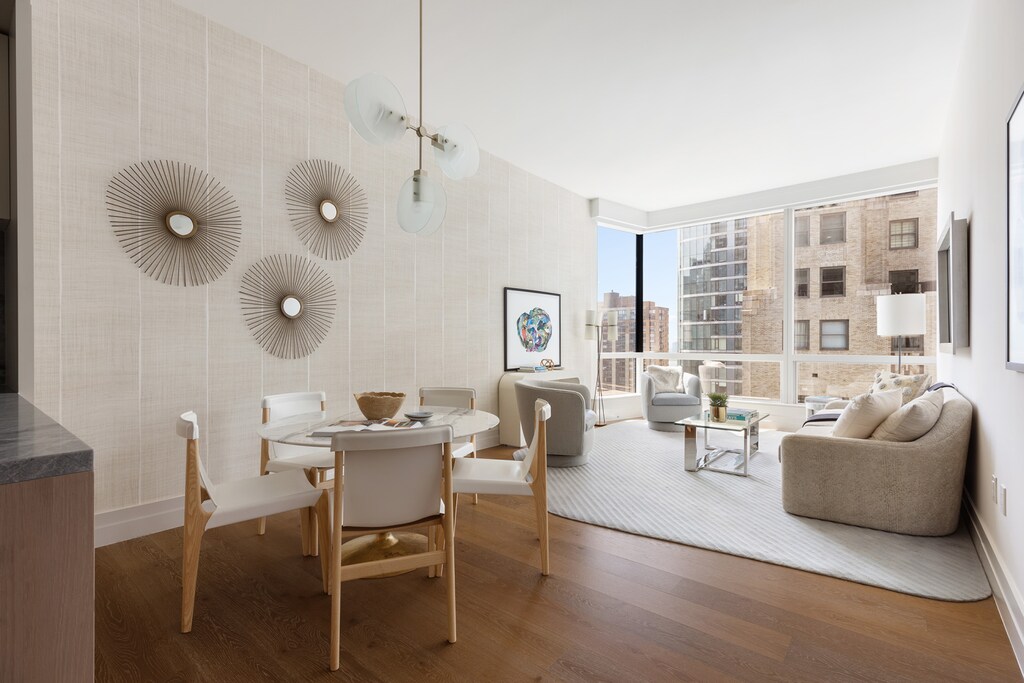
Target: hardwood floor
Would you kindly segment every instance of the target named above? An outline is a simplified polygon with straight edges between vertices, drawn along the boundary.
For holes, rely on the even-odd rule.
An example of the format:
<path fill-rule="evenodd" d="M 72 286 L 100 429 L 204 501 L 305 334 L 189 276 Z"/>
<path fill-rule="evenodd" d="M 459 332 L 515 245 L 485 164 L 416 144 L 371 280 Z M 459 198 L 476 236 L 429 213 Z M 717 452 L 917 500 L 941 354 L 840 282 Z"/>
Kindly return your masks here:
<path fill-rule="evenodd" d="M 477 507 L 460 500 L 456 548 L 458 643 L 446 644 L 445 584 L 421 571 L 393 578 L 345 583 L 342 588 L 342 669 L 332 674 L 327 670 L 330 602 L 321 591 L 319 559 L 301 557 L 298 514 L 290 513 L 269 518 L 266 537 L 256 536 L 254 521 L 208 531 L 202 549 L 193 633 L 180 635 L 181 529 L 177 529 L 96 549 L 96 680 L 101 681 L 306 681 L 335 679 L 353 681 L 580 681 L 745 680 L 814 681 L 833 680 L 1010 681 L 1022 679 L 992 599 L 974 603 L 948 603 L 919 598 L 795 570 L 550 517 L 552 576 L 541 577 L 531 499 L 483 495 Z M 484 455 L 506 457 L 511 449 L 485 450 Z"/>

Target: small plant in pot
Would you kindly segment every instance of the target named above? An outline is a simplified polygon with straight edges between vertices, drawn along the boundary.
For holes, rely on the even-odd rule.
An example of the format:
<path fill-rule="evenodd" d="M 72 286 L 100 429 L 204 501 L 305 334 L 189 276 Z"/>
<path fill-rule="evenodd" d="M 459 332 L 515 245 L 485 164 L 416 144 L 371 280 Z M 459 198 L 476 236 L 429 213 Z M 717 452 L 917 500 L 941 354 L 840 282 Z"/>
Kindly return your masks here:
<path fill-rule="evenodd" d="M 727 415 L 728 395 L 724 393 L 712 392 L 708 394 L 711 413 L 712 421 L 723 422 L 727 421 Z"/>

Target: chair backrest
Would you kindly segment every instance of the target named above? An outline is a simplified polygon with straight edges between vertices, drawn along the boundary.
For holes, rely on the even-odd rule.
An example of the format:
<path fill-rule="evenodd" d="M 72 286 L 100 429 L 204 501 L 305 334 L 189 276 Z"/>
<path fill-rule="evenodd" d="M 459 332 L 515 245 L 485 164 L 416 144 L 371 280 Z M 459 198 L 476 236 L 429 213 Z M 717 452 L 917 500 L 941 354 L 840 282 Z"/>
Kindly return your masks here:
<path fill-rule="evenodd" d="M 420 405 L 433 405 L 459 408 L 476 409 L 476 390 L 472 388 L 448 387 L 421 387 L 419 391 Z"/>
<path fill-rule="evenodd" d="M 280 419 L 302 414 L 326 410 L 326 395 L 324 391 L 319 392 L 296 392 L 264 396 L 262 400 L 263 419 L 264 423 L 271 419 Z"/>
<path fill-rule="evenodd" d="M 198 451 L 199 428 L 197 414 L 193 411 L 187 411 L 178 418 L 176 424 L 176 431 L 178 435 L 186 440 L 186 473 L 190 467 L 194 467 L 198 475 L 197 481 L 191 483 L 186 476 L 186 488 L 193 487 L 201 487 L 213 501 L 214 488 Z M 194 490 L 193 495 L 200 495 L 200 490 Z"/>
<path fill-rule="evenodd" d="M 335 472 L 335 480 L 341 479 L 343 527 L 381 528 L 412 523 L 438 514 L 442 488 L 444 444 L 452 442 L 453 430 L 449 424 L 435 427 L 366 432 L 344 432 L 335 434 L 332 440 L 332 450 L 343 453 L 343 465 L 341 477 Z"/>
<path fill-rule="evenodd" d="M 542 471 L 546 470 L 546 421 L 551 417 L 551 407 L 548 402 L 538 398 L 534 405 L 533 435 L 526 454 L 523 460 L 524 470 L 530 473 L 536 481 L 539 476 L 538 470 Z"/>
<path fill-rule="evenodd" d="M 585 412 L 591 405 L 589 388 L 581 384 L 555 380 L 523 379 L 515 383 L 515 391 L 521 426 L 525 440 L 529 443 L 533 438 L 534 421 L 532 417 L 536 400 L 540 399 L 551 404 L 553 410 L 558 416 L 556 421 L 559 425 L 568 424 L 570 420 L 579 423 L 580 427 L 579 431 L 582 435 Z"/>

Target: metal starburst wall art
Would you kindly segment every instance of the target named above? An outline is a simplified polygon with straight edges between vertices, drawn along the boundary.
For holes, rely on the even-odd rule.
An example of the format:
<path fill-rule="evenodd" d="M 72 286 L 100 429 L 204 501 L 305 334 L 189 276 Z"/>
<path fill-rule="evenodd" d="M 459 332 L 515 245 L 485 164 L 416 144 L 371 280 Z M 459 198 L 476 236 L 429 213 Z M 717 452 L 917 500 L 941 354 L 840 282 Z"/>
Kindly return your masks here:
<path fill-rule="evenodd" d="M 336 308 L 336 290 L 330 275 L 322 268 L 305 257 L 292 254 L 274 254 L 266 257 L 249 267 L 243 276 L 240 291 L 240 300 L 244 319 L 253 336 L 263 349 L 274 356 L 287 359 L 302 358 L 312 353 L 327 335 L 332 325 Z"/>
<path fill-rule="evenodd" d="M 155 280 L 175 286 L 198 286 L 214 281 L 224 273 L 236 255 L 241 241 L 242 220 L 238 205 L 227 189 L 209 174 L 187 163 L 165 160 L 149 160 L 124 168 L 111 179 L 106 194 L 108 213 L 116 238 L 125 252 L 140 269 Z"/>
<path fill-rule="evenodd" d="M 288 175 L 285 188 L 287 211 L 300 239 L 312 253 L 327 260 L 339 260 L 350 257 L 359 246 L 366 229 L 368 217 L 368 202 L 366 193 L 353 176 L 338 164 L 320 159 L 311 159 L 298 164 Z"/>

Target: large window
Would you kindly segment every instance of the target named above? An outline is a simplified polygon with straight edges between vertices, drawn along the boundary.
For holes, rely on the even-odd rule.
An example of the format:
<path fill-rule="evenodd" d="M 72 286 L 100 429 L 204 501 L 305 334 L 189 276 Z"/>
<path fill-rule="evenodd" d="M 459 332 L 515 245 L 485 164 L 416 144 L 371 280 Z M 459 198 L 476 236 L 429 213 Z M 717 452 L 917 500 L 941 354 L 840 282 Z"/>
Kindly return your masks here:
<path fill-rule="evenodd" d="M 849 320 L 822 320 L 820 323 L 820 348 L 823 350 L 849 350 Z"/>
<path fill-rule="evenodd" d="M 918 247 L 918 242 L 919 222 L 917 218 L 890 221 L 889 226 L 889 250 L 903 249 L 914 248 Z"/>
<path fill-rule="evenodd" d="M 601 321 L 600 340 L 602 354 L 634 351 L 636 336 L 636 234 L 602 227 L 598 229 L 598 275 L 599 297 L 597 307 Z M 600 380 L 605 393 L 633 393 L 635 386 L 635 363 L 625 358 L 614 359 L 602 358 Z"/>
<path fill-rule="evenodd" d="M 698 375 L 705 360 L 724 363 L 707 381 L 735 396 L 792 401 L 809 394 L 848 396 L 881 367 L 895 367 L 891 338 L 876 335 L 875 297 L 885 292 L 924 292 L 929 298 L 929 334 L 905 340 L 904 355 L 919 355 L 921 364 L 932 364 L 937 344 L 934 332 L 936 193 L 935 189 L 819 205 L 794 206 L 786 211 L 685 226 L 642 236 L 643 257 L 637 265 L 637 235 L 603 228 L 599 234 L 599 306 L 604 317 L 602 379 L 606 393 L 636 391 L 637 371 L 651 363 L 679 365 Z M 641 267 L 642 302 L 637 307 L 637 266 Z M 916 242 L 918 248 L 890 248 L 900 234 L 900 244 Z M 642 336 L 641 352 L 636 352 L 638 335 Z"/>
<path fill-rule="evenodd" d="M 823 297 L 838 297 L 845 296 L 845 266 L 829 267 L 820 269 L 821 285 L 821 290 L 820 295 Z"/>
<path fill-rule="evenodd" d="M 844 212 L 824 214 L 820 216 L 820 237 L 819 241 L 822 245 L 846 242 L 846 213 Z"/>

